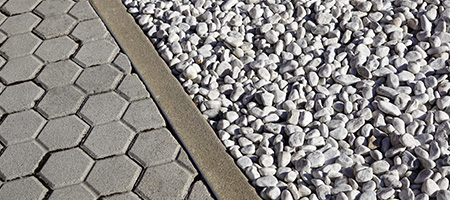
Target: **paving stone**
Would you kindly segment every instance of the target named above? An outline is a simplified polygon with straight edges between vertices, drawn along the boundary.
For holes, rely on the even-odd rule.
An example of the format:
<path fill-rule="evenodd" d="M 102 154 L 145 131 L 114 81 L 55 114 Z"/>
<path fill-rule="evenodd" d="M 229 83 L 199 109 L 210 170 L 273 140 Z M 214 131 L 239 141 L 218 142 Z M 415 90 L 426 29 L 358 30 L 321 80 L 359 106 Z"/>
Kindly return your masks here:
<path fill-rule="evenodd" d="M 5 14 L 0 13 L 0 24 L 6 20 L 7 18 L 7 16 L 3 15 Z M 5 1 L 7 0 L 0 0 L 0 7 Z"/>
<path fill-rule="evenodd" d="M 39 75 L 36 80 L 41 83 L 44 87 L 48 89 L 73 83 L 78 77 L 82 70 L 77 64 L 70 60 L 64 60 L 53 63 L 47 64 L 44 68 Z"/>
<path fill-rule="evenodd" d="M 7 35 L 1 31 L 0 32 L 0 43 L 2 43 L 7 39 Z"/>
<path fill-rule="evenodd" d="M 193 187 L 190 193 L 188 200 L 214 200 L 205 184 L 201 181 L 196 181 L 198 182 L 195 182 Z"/>
<path fill-rule="evenodd" d="M 40 130 L 45 126 L 46 120 L 38 113 L 33 110 L 28 110 L 20 112 L 11 114 L 7 116 L 0 126 L 0 140 L 7 146 L 18 143 L 32 140 L 39 134 Z"/>
<path fill-rule="evenodd" d="M 2 57 L 0 55 L 0 69 L 6 62 L 6 60 Z M 1 32 L 0 31 L 0 33 L 1 33 Z M 0 41 L 0 43 L 1 43 L 1 42 Z"/>
<path fill-rule="evenodd" d="M 108 196 L 101 199 L 103 200 L 140 200 L 139 196 L 131 192 L 127 192 L 127 193 L 118 194 L 110 196 Z"/>
<path fill-rule="evenodd" d="M 95 161 L 91 158 L 79 148 L 75 148 L 68 150 L 52 153 L 43 167 L 39 173 L 39 174 L 47 183 L 52 189 L 80 183 L 84 180 L 91 168 Z"/>
<path fill-rule="evenodd" d="M 82 118 L 89 122 L 92 125 L 96 125 L 106 123 L 117 120 L 119 120 L 125 110 L 128 103 L 115 92 L 106 93 L 90 96 L 87 101 L 84 105 L 79 113 Z"/>
<path fill-rule="evenodd" d="M 26 13 L 18 15 L 9 17 L 0 27 L 0 30 L 4 31 L 8 36 L 25 33 L 27 32 L 31 32 L 34 27 L 41 21 L 41 19 L 35 15 L 31 13 Z"/>
<path fill-rule="evenodd" d="M 41 42 L 42 41 L 38 37 L 31 33 L 24 33 L 26 34 L 15 35 L 10 37 L 2 44 L 0 48 L 0 52 L 3 53 L 6 58 L 9 59 L 22 56 L 28 55 L 34 52 Z"/>
<path fill-rule="evenodd" d="M 55 15 L 64 14 L 68 12 L 70 8 L 74 5 L 74 1 L 64 0 L 44 0 L 38 5 L 34 11 L 42 17 L 47 17 Z"/>
<path fill-rule="evenodd" d="M 32 174 L 37 167 L 40 161 L 43 157 L 45 153 L 44 148 L 35 141 L 31 141 L 29 142 L 21 143 L 9 146 L 8 146 L 0 157 L 0 177 L 4 180 L 10 180 L 15 178 Z M 19 197 L 15 199 L 20 199 Z M 0 198 L 1 199 L 5 198 Z"/>
<path fill-rule="evenodd" d="M 10 84 L 22 81 L 33 79 L 40 70 L 42 68 L 43 64 L 39 59 L 32 55 L 27 55 L 27 56 L 16 58 L 9 60 L 3 68 L 1 68 L 0 73 L 0 77 L 6 84 Z"/>
<path fill-rule="evenodd" d="M 97 161 L 86 179 L 86 183 L 92 187 L 98 195 L 106 195 L 110 194 L 130 191 L 133 187 L 142 169 L 128 157 L 123 155 L 124 156 L 117 156 Z"/>
<path fill-rule="evenodd" d="M 76 50 L 78 46 L 76 42 L 75 42 L 68 37 L 66 36 L 62 36 L 64 37 L 55 38 L 47 40 L 44 41 L 40 47 L 36 50 L 35 55 L 39 56 L 42 59 L 47 62 L 54 62 L 59 60 L 68 59 Z"/>
<path fill-rule="evenodd" d="M 180 148 L 179 144 L 166 128 L 145 132 L 138 134 L 137 138 L 135 142 L 131 148 L 129 152 L 130 157 L 136 159 L 139 163 L 145 167 L 163 164 L 175 160 Z"/>
<path fill-rule="evenodd" d="M 76 113 L 82 103 L 84 99 L 85 94 L 80 90 L 72 85 L 65 85 L 67 86 L 56 87 L 49 90 L 38 105 L 38 111 L 42 114 L 49 119 L 68 115 Z"/>
<path fill-rule="evenodd" d="M 21 13 L 28 12 L 32 11 L 39 3 L 42 0 L 9 0 L 7 3 L 2 6 L 2 10 L 7 14 L 9 15 L 13 15 Z"/>
<path fill-rule="evenodd" d="M 119 71 L 110 65 L 105 63 L 105 65 L 101 65 L 85 69 L 75 83 L 83 89 L 86 93 L 91 94 L 109 91 L 115 89 L 121 78 L 123 76 Z"/>
<path fill-rule="evenodd" d="M 150 97 L 150 95 L 146 88 L 142 82 L 137 75 L 138 74 L 130 74 L 125 77 L 121 83 L 118 88 L 118 91 L 129 101 L 133 101 Z"/>
<path fill-rule="evenodd" d="M 77 146 L 89 129 L 89 126 L 75 115 L 71 115 L 65 117 L 49 120 L 37 138 L 47 149 L 51 151 L 59 149 L 69 148 Z"/>
<path fill-rule="evenodd" d="M 95 193 L 88 188 L 89 187 L 84 184 L 76 184 L 78 185 L 74 185 L 62 188 L 56 189 L 52 192 L 49 198 L 49 200 L 62 200 L 60 199 L 69 200 L 88 200 L 97 199 L 94 197 L 96 197 Z"/>
<path fill-rule="evenodd" d="M 78 63 L 83 67 L 89 67 L 95 65 L 104 64 L 112 61 L 117 53 L 119 52 L 119 50 L 118 46 L 109 41 L 105 39 L 100 39 L 102 40 L 98 40 L 91 42 L 83 44 L 78 52 L 74 58 L 74 60 Z M 97 52 L 95 53 L 92 52 Z"/>
<path fill-rule="evenodd" d="M 42 37 L 43 38 L 48 39 L 61 36 L 64 35 L 68 35 L 75 25 L 76 24 L 76 20 L 74 18 L 67 14 L 63 14 L 61 15 L 57 15 L 44 18 L 44 20 L 34 29 L 35 33 Z"/>
<path fill-rule="evenodd" d="M 119 121 L 115 121 L 107 124 L 96 126 L 92 129 L 87 138 L 82 145 L 83 150 L 84 149 L 96 159 L 98 159 L 113 155 L 117 155 L 125 153 L 129 145 L 133 139 L 135 134 L 130 128 L 126 127 L 123 123 Z"/>
<path fill-rule="evenodd" d="M 14 112 L 20 111 L 32 108 L 37 100 L 41 97 L 44 92 L 44 90 L 35 84 L 31 82 L 25 82 L 15 85 L 9 86 L 4 90 L 0 96 L 0 107 L 4 109 L 4 111 L 9 113 Z"/>
<path fill-rule="evenodd" d="M 84 21 L 79 23 L 74 29 L 71 34 L 73 36 L 79 40 L 83 41 L 84 43 L 86 42 L 105 38 L 108 34 L 108 32 L 103 23 L 100 19 L 96 18 L 88 21 Z"/>
<path fill-rule="evenodd" d="M 87 0 L 82 0 L 80 1 L 79 1 L 73 6 L 69 12 L 70 16 L 71 15 L 80 21 L 81 21 L 98 17 L 96 13 Z"/>
<path fill-rule="evenodd" d="M 188 191 L 189 187 L 193 180 L 194 176 L 186 171 L 175 163 L 170 163 L 153 167 L 147 169 L 144 174 L 142 179 L 139 183 L 137 187 L 135 192 L 139 194 L 143 197 L 149 199 L 184 199 Z"/>
<path fill-rule="evenodd" d="M 130 61 L 127 55 L 121 52 L 120 52 L 115 59 L 114 58 L 113 64 L 117 67 L 125 74 L 130 74 L 132 69 Z"/>
<path fill-rule="evenodd" d="M 187 154 L 182 148 L 179 153 L 177 159 L 176 157 L 176 162 L 182 166 L 195 176 L 197 175 L 197 171 L 195 167 L 194 167 Z"/>
<path fill-rule="evenodd" d="M 152 99 L 145 99 L 133 102 L 132 102 L 124 115 L 123 120 L 128 124 L 137 132 L 159 128 L 165 126 L 165 121 Z"/>
<path fill-rule="evenodd" d="M 46 193 L 47 193 L 47 189 L 41 184 L 37 178 L 33 177 L 25 177 L 27 178 L 19 179 L 5 183 L 4 184 L 0 189 L 0 199 L 8 200 L 11 199 L 24 199 L 22 200 L 29 199 L 29 200 L 36 199 L 43 199 Z"/>

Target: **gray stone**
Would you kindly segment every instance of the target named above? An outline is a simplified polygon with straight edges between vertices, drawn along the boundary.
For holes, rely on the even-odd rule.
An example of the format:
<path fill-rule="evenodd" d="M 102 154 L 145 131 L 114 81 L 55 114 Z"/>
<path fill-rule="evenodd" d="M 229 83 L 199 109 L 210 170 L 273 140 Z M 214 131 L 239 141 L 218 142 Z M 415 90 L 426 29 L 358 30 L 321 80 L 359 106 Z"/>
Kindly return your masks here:
<path fill-rule="evenodd" d="M 27 178 L 17 179 L 3 184 L 3 185 L 0 189 L 0 199 L 43 199 L 48 190 L 41 184 L 37 178 L 33 177 L 25 177 Z"/>
<path fill-rule="evenodd" d="M 96 125 L 106 123 L 117 120 L 119 120 L 122 115 L 126 109 L 128 102 L 121 98 L 117 93 L 113 92 L 107 92 L 109 93 L 104 93 L 91 96 L 88 99 L 81 109 L 79 113 L 80 116 L 87 121 L 92 125 Z"/>
<path fill-rule="evenodd" d="M 65 117 L 49 120 L 45 126 L 42 130 L 37 138 L 47 149 L 51 151 L 59 149 L 71 148 L 72 147 L 77 146 L 89 129 L 89 126 L 75 115 L 71 115 Z"/>
<path fill-rule="evenodd" d="M 376 200 L 377 198 L 376 193 L 372 191 L 369 191 L 361 193 L 360 197 L 359 197 L 360 199 L 369 200 Z"/>
<path fill-rule="evenodd" d="M 15 112 L 20 111 L 31 108 L 35 105 L 35 101 L 39 99 L 44 92 L 44 90 L 35 84 L 31 82 L 26 82 L 15 85 L 6 87 L 4 91 L 0 94 L 0 107 L 6 112 Z"/>
<path fill-rule="evenodd" d="M 36 80 L 43 85 L 46 89 L 50 89 L 56 87 L 70 84 L 75 81 L 82 70 L 79 66 L 70 60 L 64 60 L 55 63 L 47 64 L 38 76 Z"/>
<path fill-rule="evenodd" d="M 331 130 L 329 133 L 330 136 L 337 140 L 342 140 L 346 138 L 348 134 L 347 128 L 346 130 L 344 127 L 338 127 L 338 128 Z"/>
<path fill-rule="evenodd" d="M 77 185 L 73 185 L 66 187 L 53 190 L 49 198 L 49 200 L 58 200 L 62 199 L 69 200 L 90 200 L 95 199 L 96 196 L 94 192 L 84 184 L 75 184 Z"/>
<path fill-rule="evenodd" d="M 196 181 L 198 182 L 195 182 L 193 187 L 188 198 L 188 200 L 215 200 L 209 192 L 208 189 L 205 184 L 201 181 Z"/>
<path fill-rule="evenodd" d="M 125 74 L 130 74 L 132 69 L 131 64 L 126 54 L 120 52 L 115 59 L 114 58 L 113 64 L 117 67 Z"/>
<path fill-rule="evenodd" d="M 144 85 L 137 75 L 138 74 L 131 74 L 126 76 L 120 84 L 117 89 L 121 94 L 123 94 L 128 101 L 133 101 L 150 97 L 150 96 Z"/>
<path fill-rule="evenodd" d="M 450 191 L 448 190 L 446 190 L 442 189 L 444 190 L 439 190 L 436 194 L 436 199 L 439 200 L 446 200 L 450 199 Z"/>
<path fill-rule="evenodd" d="M 379 160 L 374 162 L 373 162 L 371 166 L 372 170 L 373 168 L 373 173 L 376 174 L 382 174 L 388 171 L 390 167 L 390 165 L 387 161 L 383 160 Z"/>
<path fill-rule="evenodd" d="M 409 188 L 405 188 L 404 190 L 403 188 L 399 194 L 399 196 L 400 200 L 407 200 L 414 199 L 414 192 Z"/>
<path fill-rule="evenodd" d="M 30 55 L 26 56 L 13 59 L 11 59 L 1 68 L 0 73 L 0 77 L 4 82 L 7 85 L 18 82 L 23 81 L 29 80 L 34 78 L 41 68 L 43 64 L 41 61 L 34 56 Z"/>
<path fill-rule="evenodd" d="M 83 102 L 85 94 L 78 89 L 72 85 L 65 85 L 67 86 L 56 87 L 49 90 L 38 105 L 37 110 L 46 117 L 50 119 L 58 117 L 65 116 L 76 113 L 79 108 Z"/>
<path fill-rule="evenodd" d="M 10 0 L 2 6 L 2 10 L 6 12 L 6 14 L 11 15 L 19 14 L 20 13 L 29 12 L 33 10 L 40 2 L 40 0 Z"/>
<path fill-rule="evenodd" d="M 83 89 L 86 93 L 90 94 L 94 94 L 113 90 L 119 82 L 122 76 L 120 72 L 109 64 L 104 64 L 106 65 L 101 65 L 93 67 L 88 68 L 83 71 L 75 83 Z"/>
<path fill-rule="evenodd" d="M 424 180 L 430 179 L 434 173 L 431 169 L 425 169 L 421 171 L 420 171 L 416 178 L 414 179 L 414 183 L 422 183 L 426 181 Z"/>
<path fill-rule="evenodd" d="M 0 48 L 0 52 L 4 54 L 7 59 L 28 55 L 34 52 L 41 42 L 42 41 L 38 37 L 31 33 L 24 33 L 26 34 L 15 35 L 10 37 L 4 42 Z"/>
<path fill-rule="evenodd" d="M 127 127 L 120 121 L 115 121 L 117 122 L 113 122 L 96 126 L 91 130 L 86 140 L 82 143 L 82 148 L 88 152 L 93 158 L 98 159 L 114 155 L 119 155 L 125 153 L 135 134 L 131 129 Z"/>
<path fill-rule="evenodd" d="M 46 121 L 43 117 L 33 110 L 28 110 L 22 112 L 14 113 L 7 116 L 5 120 L 1 123 L 0 128 L 0 139 L 2 143 L 8 146 L 14 144 L 27 141 L 33 140 L 38 134 L 43 127 Z"/>
<path fill-rule="evenodd" d="M 87 0 L 79 0 L 81 1 L 77 1 L 75 5 L 72 7 L 68 13 L 78 20 L 81 21 L 98 17 L 96 13 Z"/>
<path fill-rule="evenodd" d="M 43 18 L 45 19 L 34 29 L 35 33 L 43 38 L 48 39 L 57 37 L 65 35 L 68 35 L 75 25 L 76 24 L 76 20 L 74 18 L 67 14 L 64 14 L 60 15 L 56 15 Z"/>
<path fill-rule="evenodd" d="M 68 150 L 52 153 L 48 159 L 43 167 L 38 174 L 43 178 L 52 189 L 59 188 L 66 186 L 75 184 L 80 183 L 84 180 L 91 168 L 95 161 L 91 158 L 79 148 L 75 148 Z"/>
<path fill-rule="evenodd" d="M 5 150 L 0 157 L 0 177 L 4 180 L 9 180 L 23 176 L 29 175 L 33 174 L 34 170 L 37 168 L 39 163 L 43 157 L 45 152 L 44 148 L 35 141 L 31 141 L 29 142 L 21 143 L 9 146 Z"/>
<path fill-rule="evenodd" d="M 73 36 L 79 40 L 83 41 L 81 42 L 86 42 L 105 38 L 108 34 L 108 32 L 103 23 L 100 19 L 92 19 L 92 20 L 80 22 L 74 29 L 71 34 Z"/>
<path fill-rule="evenodd" d="M 108 196 L 101 199 L 105 200 L 140 200 L 139 196 L 134 193 L 130 192 L 126 192 L 128 193 L 117 194 L 110 196 Z"/>
<path fill-rule="evenodd" d="M 73 5 L 75 3 L 71 1 L 62 0 L 46 0 L 39 4 L 34 11 L 44 18 L 55 15 L 66 14 Z"/>
<path fill-rule="evenodd" d="M 187 170 L 194 175 L 197 175 L 197 169 L 196 169 L 186 153 L 183 149 L 180 149 L 180 151 L 176 159 L 176 161 L 179 165 L 183 166 Z"/>
<path fill-rule="evenodd" d="M 86 179 L 86 183 L 91 186 L 98 195 L 106 195 L 130 191 L 133 187 L 142 169 L 135 163 L 131 159 L 126 156 L 117 156 L 97 161 Z M 161 173 L 158 170 L 155 174 Z"/>
<path fill-rule="evenodd" d="M 29 32 L 31 32 L 34 27 L 41 21 L 41 19 L 35 15 L 31 13 L 24 13 L 24 14 L 12 16 L 7 18 L 5 22 L 0 26 L 0 30 L 1 30 L 6 33 L 7 36 L 10 36 L 24 33 Z"/>
<path fill-rule="evenodd" d="M 39 57 L 45 61 L 46 62 L 53 62 L 61 60 L 67 59 L 74 53 L 78 46 L 75 42 L 68 37 L 66 36 L 62 36 L 64 37 L 52 38 L 54 39 L 45 40 L 37 50 L 36 49 L 35 55 Z"/>
<path fill-rule="evenodd" d="M 311 164 L 311 168 L 317 168 L 322 166 L 325 162 L 325 158 L 322 152 L 317 150 L 313 152 L 312 152 L 307 155 L 306 160 L 308 160 Z"/>
<path fill-rule="evenodd" d="M 131 148 L 129 152 L 130 157 L 137 160 L 139 163 L 145 167 L 163 164 L 173 161 L 177 156 L 180 149 L 180 145 L 178 143 L 175 139 L 167 129 L 164 128 L 138 134 L 137 138 L 135 142 Z"/>
<path fill-rule="evenodd" d="M 429 196 L 434 196 L 435 193 L 440 190 L 439 186 L 431 179 L 427 179 L 427 181 L 426 179 L 422 185 L 421 190 L 421 191 Z"/>
<path fill-rule="evenodd" d="M 294 148 L 297 147 L 302 146 L 304 142 L 305 133 L 304 133 L 300 131 L 301 132 L 296 132 L 290 135 L 289 138 L 289 146 Z"/>
<path fill-rule="evenodd" d="M 259 178 L 258 178 L 255 183 L 258 187 L 263 187 L 276 186 L 276 185 L 278 182 L 277 178 L 274 176 L 263 176 Z"/>
<path fill-rule="evenodd" d="M 387 199 L 393 196 L 395 192 L 395 190 L 391 188 L 380 188 L 377 192 L 377 194 L 378 198 L 383 199 Z"/>
<path fill-rule="evenodd" d="M 401 112 L 398 107 L 397 107 L 393 104 L 389 102 L 385 101 L 379 101 L 378 104 L 378 108 L 383 112 L 387 114 L 389 114 L 394 116 L 398 116 L 402 113 Z"/>
<path fill-rule="evenodd" d="M 105 39 L 101 39 L 103 40 L 98 40 L 84 44 L 81 47 L 73 59 L 83 67 L 89 67 L 93 65 L 103 64 L 106 63 L 111 62 L 119 51 L 119 49 L 116 45 L 109 41 Z M 92 53 L 92 52 L 96 52 L 97 53 Z"/>
<path fill-rule="evenodd" d="M 152 99 L 144 99 L 138 101 L 132 102 L 123 117 L 124 122 L 128 124 L 137 132 L 155 129 L 165 126 L 165 121 L 161 114 L 159 113 L 158 109 Z"/>

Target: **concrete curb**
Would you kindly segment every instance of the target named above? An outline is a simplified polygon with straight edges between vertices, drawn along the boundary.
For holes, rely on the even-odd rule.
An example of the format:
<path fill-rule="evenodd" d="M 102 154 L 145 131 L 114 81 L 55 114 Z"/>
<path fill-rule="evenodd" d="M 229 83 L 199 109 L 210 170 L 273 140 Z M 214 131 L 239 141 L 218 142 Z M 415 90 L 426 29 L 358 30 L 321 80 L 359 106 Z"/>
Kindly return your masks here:
<path fill-rule="evenodd" d="M 203 117 L 190 98 L 186 93 L 178 81 L 172 74 L 169 68 L 156 51 L 150 41 L 137 24 L 132 16 L 127 12 L 125 7 L 120 0 L 90 0 L 100 16 L 116 39 L 123 50 L 128 55 L 134 66 L 150 89 L 160 106 L 165 116 L 170 122 L 181 141 L 201 172 L 204 177 L 212 188 L 219 199 L 228 200 L 260 199 L 254 188 L 249 184 L 247 179 L 236 165 L 211 127 Z"/>

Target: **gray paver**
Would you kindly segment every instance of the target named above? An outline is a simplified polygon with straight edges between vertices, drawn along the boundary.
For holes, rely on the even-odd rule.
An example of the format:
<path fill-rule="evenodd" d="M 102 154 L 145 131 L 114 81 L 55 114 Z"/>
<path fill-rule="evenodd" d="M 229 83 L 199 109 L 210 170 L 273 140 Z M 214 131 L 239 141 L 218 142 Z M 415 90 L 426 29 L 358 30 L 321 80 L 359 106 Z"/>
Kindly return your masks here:
<path fill-rule="evenodd" d="M 46 39 L 48 39 L 64 35 L 68 35 L 76 23 L 76 20 L 72 17 L 71 16 L 66 14 L 61 14 L 63 15 L 57 15 L 44 18 L 44 19 L 34 30 L 38 35 Z"/>
<path fill-rule="evenodd" d="M 40 47 L 36 50 L 35 55 L 36 55 L 42 59 L 47 62 L 52 62 L 60 60 L 67 59 L 74 53 L 77 48 L 78 45 L 72 40 L 68 37 L 66 36 L 62 36 L 64 37 L 52 38 L 54 39 L 45 40 Z"/>
<path fill-rule="evenodd" d="M 47 161 L 39 173 L 39 174 L 48 184 L 52 189 L 80 183 L 82 182 L 88 173 L 95 161 L 91 158 L 79 148 L 75 148 L 51 154 Z"/>
<path fill-rule="evenodd" d="M 119 51 L 119 49 L 117 45 L 115 45 L 111 42 L 105 39 L 100 39 L 102 40 L 98 40 L 84 44 L 81 47 L 74 58 L 74 60 L 78 63 L 83 67 L 88 67 L 94 65 L 104 64 L 112 61 L 112 60 Z M 97 53 L 92 53 L 95 52 Z"/>
<path fill-rule="evenodd" d="M 23 14 L 22 14 L 10 17 L 0 26 L 0 30 L 4 31 L 8 36 L 24 33 L 29 32 L 31 32 L 34 27 L 41 21 L 41 19 L 35 15 L 31 13 L 25 13 Z"/>
<path fill-rule="evenodd" d="M 3 68 L 1 68 L 0 73 L 0 77 L 6 84 L 10 84 L 22 81 L 33 79 L 40 70 L 42 68 L 43 64 L 39 59 L 32 55 L 28 55 L 26 56 L 17 58 L 9 60 Z"/>
<path fill-rule="evenodd" d="M 78 109 L 81 105 L 84 99 L 84 93 L 77 88 L 72 85 L 65 85 L 67 86 L 56 87 L 49 90 L 38 105 L 38 111 L 46 117 L 52 119 L 50 118 L 54 118 L 74 114 Z"/>
<path fill-rule="evenodd" d="M 35 169 L 37 168 L 40 161 L 45 154 L 45 150 L 35 141 L 31 141 L 29 142 L 21 143 L 9 146 L 6 149 L 0 157 L 0 178 L 8 180 L 23 176 L 32 174 Z"/>
<path fill-rule="evenodd" d="M 138 134 L 137 138 L 135 142 L 129 152 L 130 157 L 136 159 L 139 163 L 145 167 L 163 164 L 175 160 L 180 148 L 181 147 L 166 128 L 145 132 Z"/>
<path fill-rule="evenodd" d="M 122 76 L 120 72 L 109 64 L 104 64 L 106 65 L 101 65 L 85 69 L 75 83 L 79 86 L 85 91 L 89 94 L 93 94 L 112 90 L 116 87 Z"/>
<path fill-rule="evenodd" d="M 31 33 L 24 33 L 26 34 L 15 35 L 10 37 L 1 45 L 0 50 L 5 56 L 5 57 L 9 59 L 22 56 L 28 55 L 34 52 L 41 42 L 42 41 L 38 37 Z"/>
<path fill-rule="evenodd" d="M 39 15 L 43 17 L 47 17 L 55 15 L 67 13 L 74 3 L 73 1 L 63 0 L 45 0 L 40 4 L 38 5 L 34 11 L 35 12 L 39 14 Z"/>
<path fill-rule="evenodd" d="M 47 191 L 47 189 L 34 177 L 25 177 L 27 178 L 19 179 L 5 183 L 4 184 L 0 189 L 0 199 L 6 199 L 4 200 L 15 199 L 25 199 L 29 200 L 34 199 L 43 199 Z"/>
<path fill-rule="evenodd" d="M 128 124 L 135 130 L 138 132 L 159 128 L 165 126 L 165 121 L 152 99 L 144 99 L 138 101 L 132 102 L 124 115 L 123 120 Z"/>
<path fill-rule="evenodd" d="M 86 179 L 86 183 L 92 187 L 98 195 L 106 195 L 114 193 L 126 192 L 131 190 L 139 175 L 141 171 L 141 167 L 140 167 L 129 158 L 126 156 L 117 156 L 97 161 Z"/>
<path fill-rule="evenodd" d="M 130 74 L 132 69 L 130 61 L 127 55 L 121 52 L 120 52 L 114 60 L 113 63 L 116 66 L 125 74 Z"/>
<path fill-rule="evenodd" d="M 104 93 L 92 96 L 89 97 L 87 101 L 84 105 L 79 113 L 81 117 L 90 123 L 90 124 L 95 125 L 106 123 L 120 119 L 121 116 L 125 110 L 128 103 L 115 92 L 107 92 L 109 93 Z"/>
<path fill-rule="evenodd" d="M 41 0 L 9 0 L 7 3 L 2 6 L 2 10 L 6 12 L 6 14 L 10 15 L 14 15 L 17 14 L 31 11 L 38 5 Z"/>
<path fill-rule="evenodd" d="M 195 182 L 188 198 L 188 200 L 214 200 L 214 198 L 212 197 L 204 183 L 202 181 L 198 181 L 196 182 Z"/>
<path fill-rule="evenodd" d="M 0 43 L 4 43 L 2 42 L 5 41 L 7 39 L 7 35 L 1 31 L 0 32 Z"/>
<path fill-rule="evenodd" d="M 64 60 L 58 62 L 47 64 L 36 79 L 39 82 L 48 89 L 51 88 L 65 85 L 73 83 L 82 71 L 82 68 L 81 68 L 71 60 Z"/>
<path fill-rule="evenodd" d="M 135 194 L 131 192 L 126 192 L 128 193 L 124 193 L 110 196 L 102 198 L 102 200 L 140 200 L 141 198 Z"/>
<path fill-rule="evenodd" d="M 75 115 L 71 115 L 65 117 L 49 120 L 37 138 L 43 145 L 51 151 L 59 149 L 69 148 L 72 147 L 77 146 L 89 129 L 89 126 Z"/>
<path fill-rule="evenodd" d="M 44 90 L 35 84 L 31 82 L 26 82 L 15 85 L 8 86 L 3 92 L 0 96 L 0 107 L 4 109 L 7 113 L 19 111 L 32 108 L 37 100 L 41 97 L 44 92 Z"/>
<path fill-rule="evenodd" d="M 113 155 L 117 155 L 125 153 L 135 134 L 130 128 L 126 127 L 123 123 L 118 121 L 96 126 L 92 129 L 87 138 L 82 145 L 82 148 L 88 152 L 96 159 L 98 159 Z"/>
<path fill-rule="evenodd" d="M 0 56 L 0 69 L 6 62 L 6 60 L 4 58 Z M 0 31 L 0 33 L 1 33 L 1 32 Z"/>
<path fill-rule="evenodd" d="M 194 167 L 187 154 L 183 149 L 181 149 L 177 158 L 176 157 L 176 162 L 177 162 L 191 173 L 194 175 L 197 175 L 197 171 L 195 167 Z"/>
<path fill-rule="evenodd" d="M 69 12 L 69 13 L 77 19 L 81 21 L 89 19 L 96 18 L 97 16 L 97 15 L 93 8 L 92 8 L 87 0 L 80 0 L 73 6 Z"/>
<path fill-rule="evenodd" d="M 129 101 L 133 101 L 146 98 L 149 98 L 150 96 L 144 85 L 137 75 L 138 74 L 131 74 L 126 76 L 120 84 L 118 88 L 118 91 L 125 96 L 125 98 Z"/>
<path fill-rule="evenodd" d="M 52 192 L 50 198 L 49 196 L 49 200 L 62 200 L 60 199 L 69 200 L 88 200 L 97 199 L 94 197 L 96 197 L 95 193 L 88 188 L 85 184 L 75 184 L 77 185 L 72 185 L 67 187 L 56 189 Z"/>
<path fill-rule="evenodd" d="M 0 13 L 0 24 L 8 18 L 4 15 L 4 14 Z M 7 0 L 0 0 L 0 7 L 5 1 Z"/>
<path fill-rule="evenodd" d="M 194 176 L 186 171 L 176 164 L 177 163 L 172 162 L 167 164 L 157 166 L 149 168 L 146 170 L 142 179 L 138 185 L 135 192 L 148 199 L 184 199 L 188 191 L 190 184 L 193 180 Z"/>
<path fill-rule="evenodd" d="M 46 120 L 43 117 L 33 110 L 28 110 L 16 113 L 8 115 L 5 119 L 0 126 L 0 140 L 7 146 L 18 143 L 33 140 L 38 134 L 45 124 Z"/>
<path fill-rule="evenodd" d="M 84 42 L 86 42 L 105 38 L 108 34 L 107 30 L 101 20 L 97 18 L 98 19 L 94 19 L 87 21 L 80 22 L 74 29 L 71 34 L 71 35 L 80 40 Z"/>

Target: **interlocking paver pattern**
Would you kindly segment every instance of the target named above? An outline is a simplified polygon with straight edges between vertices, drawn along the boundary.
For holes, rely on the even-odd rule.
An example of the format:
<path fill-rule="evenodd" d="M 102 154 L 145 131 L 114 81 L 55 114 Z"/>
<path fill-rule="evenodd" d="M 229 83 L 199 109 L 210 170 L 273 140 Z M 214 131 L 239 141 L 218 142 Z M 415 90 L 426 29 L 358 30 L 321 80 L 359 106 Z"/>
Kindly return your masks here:
<path fill-rule="evenodd" d="M 213 200 L 214 198 L 212 197 L 204 183 L 201 181 L 196 181 L 194 185 L 190 194 L 188 200 Z"/>
<path fill-rule="evenodd" d="M 148 199 L 193 199 L 210 194 L 203 184 L 198 181 L 193 185 L 199 174 L 180 144 L 166 127 L 166 123 L 150 94 L 137 74 L 132 72 L 132 67 L 128 56 L 123 53 L 87 0 L 0 0 L 0 179 L 0 199 L 24 199 L 79 200 L 104 199 L 115 200 Z"/>

